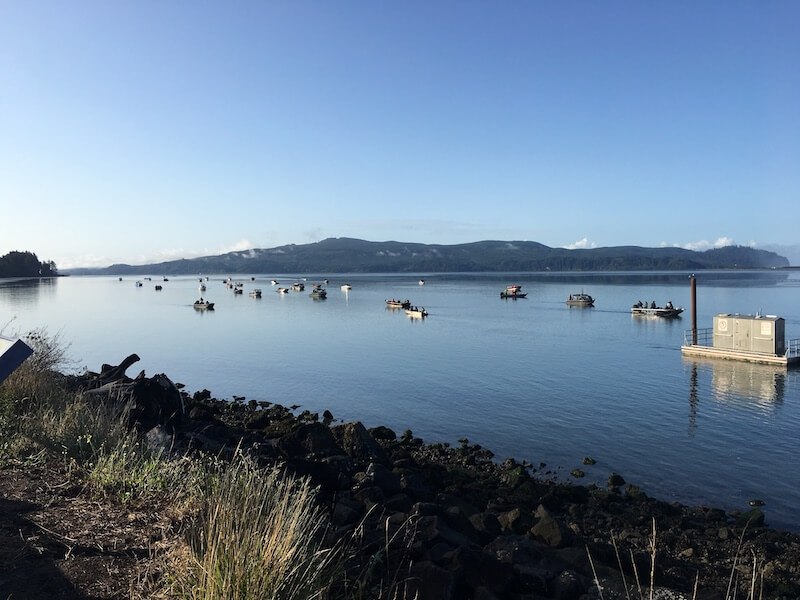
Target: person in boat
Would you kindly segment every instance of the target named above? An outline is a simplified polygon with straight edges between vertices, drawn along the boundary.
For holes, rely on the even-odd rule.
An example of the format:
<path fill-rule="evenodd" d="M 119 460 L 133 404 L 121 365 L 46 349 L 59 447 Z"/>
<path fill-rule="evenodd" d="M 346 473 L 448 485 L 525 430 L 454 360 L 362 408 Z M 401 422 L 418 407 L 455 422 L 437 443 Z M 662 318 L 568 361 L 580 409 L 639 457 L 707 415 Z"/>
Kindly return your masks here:
<path fill-rule="evenodd" d="M 670 301 L 668 301 L 665 306 L 665 308 L 669 309 L 673 309 L 674 308 L 672 302 Z"/>
<path fill-rule="evenodd" d="M 654 300 L 653 302 L 652 300 L 650 308 L 653 309 L 657 308 L 656 307 L 656 304 Z"/>

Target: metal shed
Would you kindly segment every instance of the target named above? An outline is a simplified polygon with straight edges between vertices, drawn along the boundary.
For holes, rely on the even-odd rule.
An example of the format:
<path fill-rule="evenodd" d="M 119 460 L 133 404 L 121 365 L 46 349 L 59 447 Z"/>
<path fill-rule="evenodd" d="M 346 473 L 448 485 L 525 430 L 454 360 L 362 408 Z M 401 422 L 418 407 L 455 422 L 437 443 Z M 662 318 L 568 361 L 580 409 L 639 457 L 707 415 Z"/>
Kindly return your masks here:
<path fill-rule="evenodd" d="M 785 331 L 785 322 L 783 318 L 773 315 L 746 315 L 722 313 L 715 316 L 713 320 L 713 336 L 712 343 L 714 348 L 777 355 L 782 355 L 786 352 Z"/>

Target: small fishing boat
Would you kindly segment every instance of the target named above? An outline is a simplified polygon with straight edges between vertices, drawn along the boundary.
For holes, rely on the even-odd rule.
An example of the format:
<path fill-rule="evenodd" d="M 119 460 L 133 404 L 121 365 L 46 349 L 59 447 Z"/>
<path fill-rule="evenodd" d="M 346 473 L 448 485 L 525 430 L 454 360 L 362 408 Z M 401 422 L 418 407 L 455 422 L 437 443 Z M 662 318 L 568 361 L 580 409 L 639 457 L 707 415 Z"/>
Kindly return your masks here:
<path fill-rule="evenodd" d="M 162 290 L 162 286 L 157 284 L 156 286 L 155 284 L 155 289 L 156 291 L 160 291 Z"/>
<path fill-rule="evenodd" d="M 243 288 L 239 287 L 235 287 L 232 292 L 236 295 L 244 294 L 243 293 Z"/>
<path fill-rule="evenodd" d="M 571 307 L 592 307 L 594 303 L 594 300 L 591 295 L 580 292 L 582 293 L 570 294 L 567 300 L 566 299 L 566 304 Z"/>
<path fill-rule="evenodd" d="M 348 291 L 352 289 L 352 287 L 351 285 L 346 283 L 340 286 L 341 290 L 346 291 Z"/>
<path fill-rule="evenodd" d="M 304 289 L 304 284 L 300 282 L 296 282 L 292 284 L 291 289 L 295 291 L 303 291 Z"/>
<path fill-rule="evenodd" d="M 508 285 L 500 294 L 500 298 L 514 298 L 512 299 L 521 298 L 525 298 L 528 294 L 521 292 L 521 285 Z"/>
<path fill-rule="evenodd" d="M 425 279 L 420 279 L 417 284 L 421 286 L 426 284 Z"/>
<path fill-rule="evenodd" d="M 287 294 L 289 293 L 289 289 L 288 288 L 280 287 L 275 291 L 278 293 L 283 294 Z"/>
<path fill-rule="evenodd" d="M 388 299 L 385 300 L 387 307 L 392 308 L 396 308 L 409 309 L 411 305 L 410 300 L 406 299 L 402 300 Z"/>
<path fill-rule="evenodd" d="M 195 309 L 200 310 L 214 310 L 214 302 L 209 302 L 201 297 L 199 300 L 195 301 L 193 305 Z"/>
<path fill-rule="evenodd" d="M 136 281 L 135 284 L 136 287 L 142 287 L 143 285 L 141 281 Z"/>
<path fill-rule="evenodd" d="M 273 279 L 272 281 L 271 279 L 271 285 L 278 285 L 279 283 L 278 281 Z"/>
<path fill-rule="evenodd" d="M 199 291 L 206 291 L 207 287 L 204 283 L 200 283 L 198 287 Z"/>
<path fill-rule="evenodd" d="M 250 292 L 250 296 L 254 297 L 255 298 L 261 298 L 262 296 L 262 290 L 260 289 L 255 289 Z"/>
<path fill-rule="evenodd" d="M 673 306 L 671 301 L 668 301 L 664 307 L 657 306 L 654 301 L 649 305 L 640 301 L 632 306 L 631 311 L 632 315 L 639 316 L 649 316 L 665 318 L 671 318 L 679 316 L 683 312 L 683 308 Z"/>
<path fill-rule="evenodd" d="M 312 290 L 309 296 L 315 299 L 325 299 L 327 296 L 327 291 L 320 284 L 316 284 L 312 286 Z"/>
<path fill-rule="evenodd" d="M 424 318 L 428 316 L 428 314 L 424 307 L 412 306 L 406 309 L 406 315 L 413 318 Z"/>

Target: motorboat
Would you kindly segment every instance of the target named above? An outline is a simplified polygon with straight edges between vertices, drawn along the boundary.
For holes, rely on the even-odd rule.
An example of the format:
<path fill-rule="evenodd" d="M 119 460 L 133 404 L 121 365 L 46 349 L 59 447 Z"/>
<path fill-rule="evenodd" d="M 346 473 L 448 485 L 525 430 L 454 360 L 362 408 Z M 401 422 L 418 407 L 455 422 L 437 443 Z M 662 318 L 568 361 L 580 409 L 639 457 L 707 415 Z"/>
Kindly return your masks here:
<path fill-rule="evenodd" d="M 143 285 L 141 281 L 136 281 L 135 284 L 136 287 L 142 287 Z"/>
<path fill-rule="evenodd" d="M 288 288 L 280 287 L 275 291 L 278 293 L 283 294 L 287 294 L 289 293 L 289 289 Z"/>
<path fill-rule="evenodd" d="M 254 297 L 255 298 L 261 298 L 262 296 L 262 290 L 257 288 L 251 291 L 250 292 L 250 296 Z"/>
<path fill-rule="evenodd" d="M 295 291 L 303 291 L 304 289 L 304 284 L 301 282 L 296 282 L 292 284 L 291 289 Z"/>
<path fill-rule="evenodd" d="M 418 285 L 423 286 L 421 285 L 425 285 L 425 283 L 426 283 L 424 279 L 420 279 L 418 282 Z"/>
<path fill-rule="evenodd" d="M 500 298 L 525 298 L 528 294 L 521 292 L 521 285 L 508 285 L 500 294 Z"/>
<path fill-rule="evenodd" d="M 649 305 L 640 301 L 632 306 L 631 311 L 632 315 L 641 316 L 649 316 L 665 318 L 671 318 L 679 316 L 683 311 L 684 309 L 680 307 L 674 307 L 671 301 L 667 302 L 664 307 L 657 306 L 654 301 Z"/>
<path fill-rule="evenodd" d="M 320 284 L 316 284 L 312 286 L 312 290 L 309 296 L 316 299 L 325 299 L 327 296 L 327 291 Z"/>
<path fill-rule="evenodd" d="M 156 291 L 160 291 L 162 290 L 162 286 L 157 284 L 157 285 L 154 286 Z"/>
<path fill-rule="evenodd" d="M 200 310 L 214 310 L 214 303 L 209 301 L 205 300 L 201 297 L 199 300 L 195 301 L 193 305 L 195 309 Z"/>
<path fill-rule="evenodd" d="M 385 300 L 387 307 L 392 308 L 396 308 L 409 309 L 411 305 L 410 300 L 406 299 L 402 300 L 388 299 Z"/>
<path fill-rule="evenodd" d="M 206 291 L 207 287 L 204 283 L 200 283 L 198 287 L 199 291 Z"/>
<path fill-rule="evenodd" d="M 341 290 L 346 291 L 348 291 L 352 289 L 352 287 L 351 285 L 346 283 L 340 286 Z"/>
<path fill-rule="evenodd" d="M 428 314 L 424 307 L 409 306 L 406 310 L 406 315 L 413 318 L 424 318 L 428 316 Z"/>
<path fill-rule="evenodd" d="M 279 283 L 278 281 L 273 279 L 272 281 L 271 279 L 271 285 L 278 285 Z"/>
<path fill-rule="evenodd" d="M 592 307 L 594 303 L 594 298 L 590 295 L 582 292 L 580 293 L 570 294 L 567 300 L 566 299 L 566 304 L 571 307 Z"/>
<path fill-rule="evenodd" d="M 243 288 L 241 287 L 236 287 L 233 289 L 233 293 L 236 295 L 238 295 L 243 294 Z"/>

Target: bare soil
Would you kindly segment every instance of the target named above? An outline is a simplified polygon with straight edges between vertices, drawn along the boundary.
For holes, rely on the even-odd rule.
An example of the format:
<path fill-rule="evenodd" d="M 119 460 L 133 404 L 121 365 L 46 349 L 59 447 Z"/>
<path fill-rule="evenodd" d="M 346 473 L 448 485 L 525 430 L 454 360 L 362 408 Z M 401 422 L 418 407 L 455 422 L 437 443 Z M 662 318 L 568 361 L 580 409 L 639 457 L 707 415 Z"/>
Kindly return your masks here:
<path fill-rule="evenodd" d="M 15 467 L 0 469 L 0 598 L 7 600 L 69 599 L 74 600 L 134 598 L 144 597 L 148 576 L 157 566 L 156 552 L 168 539 L 176 536 L 173 520 L 156 506 L 144 508 L 125 506 L 106 499 L 93 499 L 81 483 L 76 483 L 56 464 L 28 468 Z"/>

